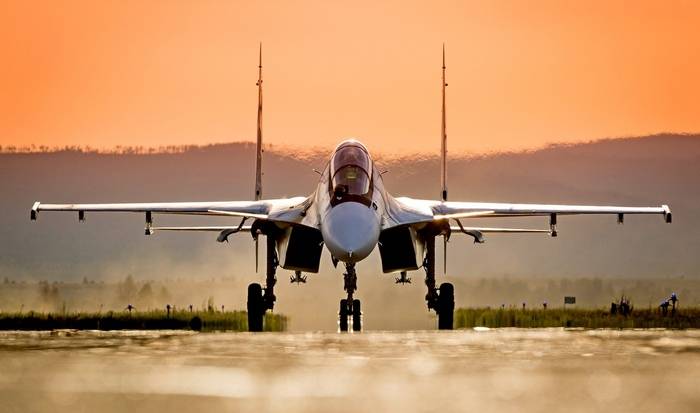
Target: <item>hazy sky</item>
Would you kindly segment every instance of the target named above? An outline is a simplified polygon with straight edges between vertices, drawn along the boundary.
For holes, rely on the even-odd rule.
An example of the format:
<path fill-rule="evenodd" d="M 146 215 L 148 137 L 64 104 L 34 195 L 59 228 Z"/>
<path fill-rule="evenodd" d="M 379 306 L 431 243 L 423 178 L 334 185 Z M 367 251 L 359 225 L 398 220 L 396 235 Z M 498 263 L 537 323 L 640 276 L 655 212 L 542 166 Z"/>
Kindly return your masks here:
<path fill-rule="evenodd" d="M 25 1 L 0 0 L 0 145 L 54 145 L 77 144 L 94 146 L 188 144 L 249 140 L 255 138 L 257 43 L 263 41 L 265 90 L 264 140 L 268 143 L 332 147 L 342 137 L 355 136 L 377 151 L 437 151 L 439 147 L 441 43 L 447 43 L 449 147 L 454 151 L 516 149 L 556 142 L 652 133 L 661 131 L 700 132 L 700 1 L 427 1 L 423 2 L 331 1 Z"/>

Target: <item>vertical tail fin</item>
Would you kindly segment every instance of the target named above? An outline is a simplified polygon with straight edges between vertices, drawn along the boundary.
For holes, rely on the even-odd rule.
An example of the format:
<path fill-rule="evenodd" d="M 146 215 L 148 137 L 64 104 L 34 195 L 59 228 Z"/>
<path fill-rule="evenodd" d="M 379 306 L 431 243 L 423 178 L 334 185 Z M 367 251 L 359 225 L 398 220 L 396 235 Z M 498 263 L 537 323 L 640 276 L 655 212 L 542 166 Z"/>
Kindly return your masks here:
<path fill-rule="evenodd" d="M 446 123 L 446 89 L 447 85 L 446 80 L 445 47 L 443 42 L 442 59 L 442 106 L 441 129 L 441 197 L 442 201 L 447 201 L 447 189 L 446 178 L 447 146 Z"/>
<path fill-rule="evenodd" d="M 262 74 L 262 45 L 260 42 L 259 55 L 259 77 L 256 84 L 258 87 L 258 99 L 257 122 L 256 160 L 256 170 L 255 193 L 255 201 L 262 199 L 262 154 L 263 150 L 262 145 L 262 118 L 263 100 L 262 81 L 263 83 Z"/>
<path fill-rule="evenodd" d="M 259 76 L 256 84 L 258 87 L 258 99 L 257 122 L 256 158 L 255 197 L 256 201 L 262 199 L 262 154 L 263 150 L 262 145 L 262 112 L 263 106 L 262 83 L 262 45 L 260 42 L 259 51 Z M 256 274 L 258 271 L 258 255 L 259 247 L 258 237 L 256 233 L 255 238 L 255 266 Z"/>
<path fill-rule="evenodd" d="M 446 117 L 446 86 L 447 88 L 446 77 L 445 46 L 443 42 L 442 55 L 442 100 L 441 123 L 441 201 L 447 201 L 448 194 L 446 181 L 447 153 Z M 443 272 L 445 275 L 447 271 L 447 247 L 448 235 L 443 235 L 443 259 L 444 263 Z"/>

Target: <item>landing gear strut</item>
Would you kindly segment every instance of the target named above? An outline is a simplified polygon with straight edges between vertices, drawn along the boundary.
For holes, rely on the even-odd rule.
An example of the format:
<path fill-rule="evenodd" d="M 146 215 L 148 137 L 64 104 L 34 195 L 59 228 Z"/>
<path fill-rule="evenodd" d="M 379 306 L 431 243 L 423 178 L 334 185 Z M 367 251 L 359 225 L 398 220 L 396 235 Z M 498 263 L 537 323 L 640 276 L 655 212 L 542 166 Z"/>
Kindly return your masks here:
<path fill-rule="evenodd" d="M 270 235 L 266 235 L 266 287 L 264 291 L 264 298 L 266 309 L 273 310 L 276 299 L 274 292 L 274 287 L 277 281 L 276 276 L 276 272 L 279 262 L 276 250 L 276 241 L 274 237 Z"/>
<path fill-rule="evenodd" d="M 250 332 L 258 332 L 263 331 L 263 322 L 266 310 L 273 310 L 276 299 L 274 292 L 274 287 L 276 283 L 276 271 L 279 263 L 276 251 L 276 242 L 274 236 L 266 235 L 266 285 L 264 289 L 259 283 L 253 283 L 248 286 L 248 299 L 247 303 L 248 317 L 248 327 Z"/>
<path fill-rule="evenodd" d="M 353 331 L 361 331 L 362 327 L 361 308 L 361 301 L 353 298 L 354 293 L 357 289 L 357 277 L 354 263 L 347 263 L 344 275 L 344 289 L 347 293 L 347 299 L 340 300 L 339 317 L 339 327 L 341 332 L 347 332 L 349 328 L 348 322 L 349 316 L 352 316 L 352 327 Z"/>
<path fill-rule="evenodd" d="M 425 297 L 427 304 L 429 310 L 435 310 L 438 316 L 438 328 L 441 330 L 449 330 L 453 329 L 454 302 L 454 286 L 450 283 L 442 283 L 439 289 L 436 288 L 435 271 L 435 235 L 428 235 L 426 241 L 426 255 L 423 266 L 426 272 L 425 282 L 427 289 L 427 293 Z"/>

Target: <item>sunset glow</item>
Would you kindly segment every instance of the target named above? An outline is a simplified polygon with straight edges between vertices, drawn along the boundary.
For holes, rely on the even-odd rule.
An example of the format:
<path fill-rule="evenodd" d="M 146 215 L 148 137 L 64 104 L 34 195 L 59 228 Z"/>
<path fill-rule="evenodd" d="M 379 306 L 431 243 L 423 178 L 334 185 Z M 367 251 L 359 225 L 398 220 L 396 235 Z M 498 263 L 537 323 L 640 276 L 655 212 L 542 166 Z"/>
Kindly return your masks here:
<path fill-rule="evenodd" d="M 447 132 L 451 151 L 489 151 L 537 147 L 553 142 L 567 142 L 661 132 L 700 132 L 700 3 L 688 1 L 657 2 L 589 1 L 513 1 L 375 2 L 111 1 L 3 1 L 0 7 L 0 145 L 87 145 L 100 148 L 129 145 L 201 144 L 255 139 L 257 94 L 256 90 L 258 42 L 263 42 L 265 99 L 264 140 L 273 144 L 332 147 L 344 137 L 355 136 L 377 152 L 438 151 L 440 127 L 440 55 L 443 41 L 447 49 Z"/>

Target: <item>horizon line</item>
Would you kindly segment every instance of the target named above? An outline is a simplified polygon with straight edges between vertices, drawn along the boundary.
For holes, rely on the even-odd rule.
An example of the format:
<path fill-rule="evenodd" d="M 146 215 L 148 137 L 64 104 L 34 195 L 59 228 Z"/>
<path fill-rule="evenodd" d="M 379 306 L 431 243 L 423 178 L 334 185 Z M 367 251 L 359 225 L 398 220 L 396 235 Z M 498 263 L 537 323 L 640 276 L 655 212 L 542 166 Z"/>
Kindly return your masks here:
<path fill-rule="evenodd" d="M 0 145 L 0 155 L 15 154 L 49 154 L 67 152 L 106 155 L 159 155 L 184 153 L 188 151 L 230 145 L 255 145 L 254 140 L 231 140 L 233 141 L 214 142 L 191 144 L 178 144 L 153 146 L 135 145 L 117 145 L 110 147 L 94 147 L 90 145 L 60 145 L 52 146 L 31 144 L 27 145 Z M 494 149 L 485 151 L 465 150 L 450 150 L 451 155 L 457 158 L 474 157 L 485 157 L 512 154 L 532 153 L 553 148 L 572 147 L 618 140 L 636 140 L 658 138 L 700 138 L 700 132 L 669 132 L 663 131 L 644 135 L 628 135 L 597 138 L 573 142 L 557 141 L 524 148 L 502 149 Z M 287 153 L 296 152 L 301 158 L 317 155 L 323 152 L 332 151 L 333 145 L 329 146 L 267 143 L 262 146 L 267 150 L 277 153 Z M 439 157 L 439 147 L 434 151 L 410 151 L 403 153 L 389 154 L 384 150 L 372 150 L 372 156 L 383 158 L 402 158 L 418 155 Z"/>

